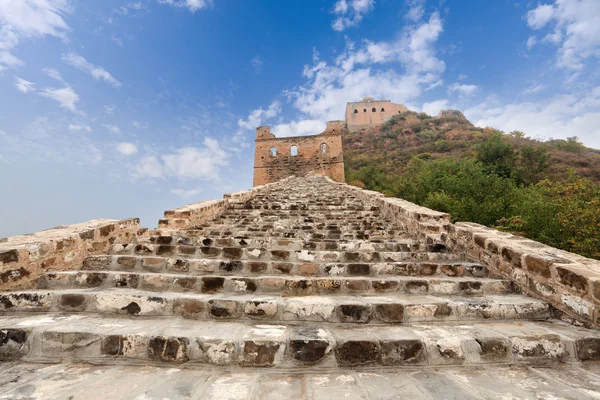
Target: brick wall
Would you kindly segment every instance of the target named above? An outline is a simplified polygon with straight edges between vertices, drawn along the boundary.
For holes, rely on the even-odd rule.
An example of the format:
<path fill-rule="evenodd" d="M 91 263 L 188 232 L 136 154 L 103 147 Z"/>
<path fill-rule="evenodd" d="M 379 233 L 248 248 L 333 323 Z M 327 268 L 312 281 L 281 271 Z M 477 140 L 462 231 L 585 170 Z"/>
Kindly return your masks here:
<path fill-rule="evenodd" d="M 256 132 L 254 174 L 254 186 L 268 184 L 290 176 L 304 175 L 310 172 L 316 172 L 323 175 L 328 176 L 337 181 L 344 182 L 344 171 L 342 141 L 341 135 L 344 128 L 344 121 L 332 121 L 327 123 L 327 129 L 319 135 L 279 138 L 271 134 L 268 126 L 259 127 Z M 291 149 L 294 145 L 297 149 L 297 155 L 291 155 Z M 276 155 L 272 153 L 271 149 L 276 149 Z M 322 145 L 326 146 L 323 150 Z"/>

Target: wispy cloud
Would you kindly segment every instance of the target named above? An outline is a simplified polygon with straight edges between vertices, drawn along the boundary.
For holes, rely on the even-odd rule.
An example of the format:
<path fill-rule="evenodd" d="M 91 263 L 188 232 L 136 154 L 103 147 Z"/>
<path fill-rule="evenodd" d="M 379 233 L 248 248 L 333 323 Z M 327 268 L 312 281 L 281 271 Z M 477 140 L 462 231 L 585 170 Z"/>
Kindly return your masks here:
<path fill-rule="evenodd" d="M 263 63 L 262 59 L 258 56 L 256 56 L 251 59 L 251 64 L 253 69 L 256 74 L 260 74 L 260 73 L 262 69 Z"/>
<path fill-rule="evenodd" d="M 79 113 L 77 109 L 77 105 L 80 99 L 78 94 L 69 86 L 61 88 L 46 88 L 40 91 L 39 93 L 41 96 L 49 98 L 59 103 L 60 107 L 65 109 L 74 113 Z"/>
<path fill-rule="evenodd" d="M 129 156 L 134 154 L 138 152 L 138 149 L 136 145 L 131 143 L 127 143 L 123 142 L 125 143 L 119 143 L 117 146 L 117 151 L 122 154 L 126 156 Z"/>
<path fill-rule="evenodd" d="M 185 147 L 179 148 L 174 151 L 158 157 L 154 155 L 148 155 L 142 158 L 138 164 L 134 167 L 136 176 L 140 178 L 147 178 L 162 179 L 171 177 L 183 180 L 215 180 L 219 179 L 219 175 L 222 167 L 228 165 L 229 154 L 222 149 L 217 140 L 210 138 L 205 138 L 201 147 Z"/>
<path fill-rule="evenodd" d="M 18 77 L 17 78 L 16 76 L 14 85 L 19 91 L 26 94 L 30 92 L 35 91 L 35 83 L 26 80 Z"/>
<path fill-rule="evenodd" d="M 190 11 L 193 12 L 212 6 L 212 0 L 158 0 L 158 4 L 165 4 L 177 7 L 181 7 L 186 8 Z"/>
<path fill-rule="evenodd" d="M 179 196 L 183 198 L 189 198 L 195 196 L 197 196 L 200 192 L 201 194 L 201 189 L 172 189 L 171 192 L 172 193 Z"/>
<path fill-rule="evenodd" d="M 107 71 L 103 68 L 95 65 L 87 61 L 85 58 L 74 52 L 70 52 L 63 55 L 63 60 L 78 69 L 91 75 L 95 79 L 104 81 L 108 83 L 117 88 L 121 86 L 121 83 L 116 79 Z"/>
<path fill-rule="evenodd" d="M 70 29 L 64 18 L 71 10 L 68 0 L 2 0 L 0 4 L 0 63 L 6 67 L 15 67 L 24 63 L 10 52 L 23 39 L 39 38 L 47 35 L 57 37 L 66 40 L 66 36 Z"/>

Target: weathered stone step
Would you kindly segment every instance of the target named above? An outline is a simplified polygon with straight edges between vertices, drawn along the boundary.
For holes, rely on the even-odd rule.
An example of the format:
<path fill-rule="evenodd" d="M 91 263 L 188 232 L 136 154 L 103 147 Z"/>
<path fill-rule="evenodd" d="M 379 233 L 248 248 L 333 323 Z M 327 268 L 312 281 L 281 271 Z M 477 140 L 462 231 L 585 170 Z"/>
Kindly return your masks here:
<path fill-rule="evenodd" d="M 231 293 L 280 294 L 293 296 L 319 294 L 372 294 L 389 292 L 400 293 L 442 295 L 470 295 L 507 294 L 516 292 L 509 280 L 482 278 L 449 278 L 395 277 L 380 276 L 375 278 L 349 277 L 342 279 L 337 278 L 291 277 L 274 276 L 214 275 L 199 277 L 182 274 L 162 274 L 139 272 L 96 271 L 47 272 L 39 281 L 39 289 L 89 288 L 131 288 L 149 291 L 203 293 Z"/>
<path fill-rule="evenodd" d="M 426 251 L 439 252 L 446 249 L 425 244 L 413 239 L 395 240 L 357 240 L 353 241 L 323 240 L 283 239 L 259 238 L 242 238 L 232 237 L 215 239 L 203 236 L 200 232 L 197 237 L 196 231 L 188 231 L 162 236 L 152 236 L 148 238 L 143 238 L 135 244 L 174 245 L 181 245 L 205 247 L 230 247 L 257 248 L 294 251 L 305 250 L 332 251 L 340 250 L 349 251 L 380 251 L 397 252 Z M 122 245 L 114 245 L 113 251 L 118 252 Z"/>
<path fill-rule="evenodd" d="M 359 212 L 365 211 L 374 212 L 379 211 L 379 207 L 367 205 L 361 202 L 333 202 L 327 203 L 323 202 L 319 203 L 314 203 L 302 202 L 299 200 L 291 200 L 288 202 L 273 202 L 263 199 L 262 200 L 258 200 L 235 204 L 230 205 L 229 210 L 233 211 L 242 210 L 259 210 L 282 211 L 312 211 L 319 212 L 342 211 L 351 210 Z"/>
<path fill-rule="evenodd" d="M 546 319 L 551 317 L 551 307 L 544 302 L 518 295 L 490 295 L 483 297 L 432 296 L 389 293 L 370 296 L 354 296 L 332 295 L 283 297 L 274 295 L 232 295 L 154 292 L 131 289 L 69 289 L 65 290 L 44 290 L 0 293 L 0 311 L 4 314 L 35 312 L 83 312 L 111 316 L 119 315 L 158 316 L 168 317 L 177 316 L 193 319 L 222 320 L 259 320 L 281 323 L 292 323 L 304 321 L 356 324 L 391 324 L 425 322 L 532 319 Z"/>
<path fill-rule="evenodd" d="M 107 364 L 153 362 L 180 365 L 198 365 L 319 369 L 353 367 L 408 367 L 413 368 L 455 366 L 478 366 L 513 363 L 534 366 L 546 366 L 558 363 L 596 360 L 600 359 L 600 335 L 595 331 L 569 327 L 565 335 L 564 325 L 558 322 L 539 322 L 473 323 L 466 325 L 418 325 L 354 328 L 308 324 L 293 326 L 200 321 L 177 319 L 140 319 L 112 318 L 76 314 L 48 315 L 42 318 L 38 315 L 18 318 L 0 318 L 0 358 L 4 360 L 18 360 L 36 362 L 53 362 L 70 361 Z"/>
<path fill-rule="evenodd" d="M 111 247 L 111 254 L 124 255 L 137 255 L 171 257 L 176 257 L 190 259 L 214 259 L 237 260 L 280 261 L 315 263 L 346 262 L 360 262 L 373 263 L 377 262 L 420 261 L 459 261 L 465 257 L 457 254 L 436 252 L 404 252 L 370 251 L 365 249 L 328 251 L 316 250 L 297 250 L 265 249 L 261 247 L 252 248 L 178 245 L 129 244 L 115 246 Z"/>
<path fill-rule="evenodd" d="M 172 258 L 148 256 L 99 255 L 86 258 L 82 269 L 87 271 L 100 270 L 159 272 L 188 273 L 192 275 L 202 275 L 216 273 L 244 274 L 306 275 L 310 274 L 320 276 L 374 276 L 385 275 L 441 277 L 487 277 L 489 273 L 486 267 L 480 264 L 461 261 L 447 261 L 443 260 L 364 263 L 298 263 L 283 261 L 253 261 L 239 260 Z"/>
<path fill-rule="evenodd" d="M 263 230 L 249 230 L 242 227 L 236 227 L 229 229 L 219 229 L 215 230 L 208 228 L 200 228 L 196 227 L 193 231 L 200 235 L 215 239 L 218 238 L 241 237 L 250 238 L 256 238 L 260 237 L 292 239 L 293 238 L 309 240 L 395 240 L 410 239 L 410 235 L 403 231 L 398 230 L 380 231 L 382 230 L 371 231 L 367 230 L 348 232 L 343 233 L 339 231 L 326 231 L 322 230 L 318 231 L 297 229 Z"/>

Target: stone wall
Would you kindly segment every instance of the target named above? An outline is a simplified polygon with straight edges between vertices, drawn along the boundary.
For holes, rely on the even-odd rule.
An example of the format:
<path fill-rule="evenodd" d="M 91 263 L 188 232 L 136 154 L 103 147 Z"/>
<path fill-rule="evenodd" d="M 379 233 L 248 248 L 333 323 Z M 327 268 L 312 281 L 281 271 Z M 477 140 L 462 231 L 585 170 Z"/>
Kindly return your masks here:
<path fill-rule="evenodd" d="M 268 126 L 258 127 L 256 133 L 254 172 L 254 186 L 275 182 L 286 177 L 296 175 L 303 175 L 309 172 L 316 172 L 338 181 L 344 182 L 344 171 L 342 141 L 341 135 L 344 128 L 344 121 L 329 121 L 325 131 L 318 135 L 278 138 L 271 134 Z M 297 155 L 291 155 L 291 149 L 294 145 L 297 149 Z M 277 154 L 272 154 L 274 149 Z"/>
<path fill-rule="evenodd" d="M 350 132 L 354 132 L 381 125 L 397 114 L 408 111 L 408 109 L 403 105 L 391 103 L 391 100 L 377 100 L 367 97 L 359 102 L 351 102 L 347 103 L 345 114 L 345 118 L 347 127 Z"/>
<path fill-rule="evenodd" d="M 140 228 L 139 219 L 114 220 L 102 219 L 97 219 L 88 222 L 58 227 L 31 234 L 0 239 L 0 290 L 9 290 L 32 287 L 45 272 L 56 270 L 62 271 L 79 269 L 88 255 L 107 253 L 114 243 L 129 242 L 134 237 L 143 232 Z"/>
<path fill-rule="evenodd" d="M 462 222 L 451 223 L 449 214 L 436 211 L 396 198 L 386 198 L 379 193 L 355 188 L 360 196 L 377 197 L 383 212 L 403 227 L 411 234 L 432 244 L 447 248 L 454 252 L 464 253 L 469 260 L 481 263 L 487 267 L 493 275 L 510 279 L 527 295 L 546 301 L 552 305 L 561 319 L 590 327 L 600 328 L 600 261 L 591 259 L 551 247 L 535 241 L 473 223 Z"/>

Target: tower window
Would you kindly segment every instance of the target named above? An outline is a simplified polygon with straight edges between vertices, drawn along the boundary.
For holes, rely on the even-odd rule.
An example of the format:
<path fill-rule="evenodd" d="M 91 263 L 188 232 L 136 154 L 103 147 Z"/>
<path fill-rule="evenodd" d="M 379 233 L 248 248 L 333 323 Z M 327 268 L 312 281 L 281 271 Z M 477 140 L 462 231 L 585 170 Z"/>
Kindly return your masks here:
<path fill-rule="evenodd" d="M 358 113 L 358 110 L 356 109 L 355 108 L 354 113 Z"/>
<path fill-rule="evenodd" d="M 367 109 L 366 108 L 362 111 L 367 112 Z"/>
<path fill-rule="evenodd" d="M 381 112 L 385 112 L 385 109 L 383 108 L 381 108 Z"/>
<path fill-rule="evenodd" d="M 276 157 L 277 155 L 277 148 L 275 147 L 271 147 L 269 150 L 270 156 L 272 157 Z"/>
<path fill-rule="evenodd" d="M 372 112 L 376 112 L 376 108 L 374 106 L 372 109 Z"/>
<path fill-rule="evenodd" d="M 327 150 L 327 145 L 324 143 L 323 142 L 320 146 L 320 150 L 322 154 L 326 154 Z"/>
<path fill-rule="evenodd" d="M 290 154 L 293 158 L 294 157 L 298 155 L 298 147 L 296 145 L 292 145 L 294 146 L 291 146 L 290 150 Z"/>

